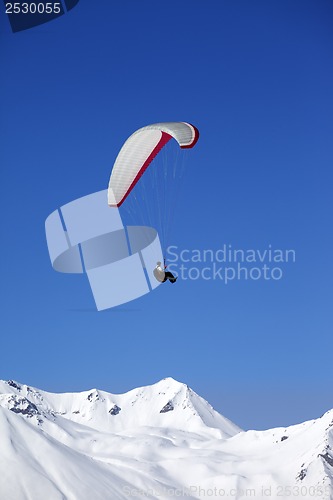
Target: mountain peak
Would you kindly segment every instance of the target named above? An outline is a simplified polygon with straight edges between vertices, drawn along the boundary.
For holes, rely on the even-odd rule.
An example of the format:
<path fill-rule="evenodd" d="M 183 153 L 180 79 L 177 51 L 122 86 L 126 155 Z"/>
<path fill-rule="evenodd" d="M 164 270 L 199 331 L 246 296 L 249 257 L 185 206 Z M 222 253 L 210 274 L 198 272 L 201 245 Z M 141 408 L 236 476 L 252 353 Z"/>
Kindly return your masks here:
<path fill-rule="evenodd" d="M 186 385 L 169 376 L 149 386 L 140 387 L 123 394 L 111 394 L 94 388 L 80 393 L 54 394 L 29 387 L 14 381 L 0 382 L 0 392 L 12 394 L 22 398 L 34 405 L 44 417 L 48 415 L 52 418 L 65 418 L 101 431 L 123 432 L 144 427 L 168 428 L 197 433 L 214 438 L 230 437 L 240 431 L 238 427 L 213 409 L 204 399 L 199 396 Z"/>

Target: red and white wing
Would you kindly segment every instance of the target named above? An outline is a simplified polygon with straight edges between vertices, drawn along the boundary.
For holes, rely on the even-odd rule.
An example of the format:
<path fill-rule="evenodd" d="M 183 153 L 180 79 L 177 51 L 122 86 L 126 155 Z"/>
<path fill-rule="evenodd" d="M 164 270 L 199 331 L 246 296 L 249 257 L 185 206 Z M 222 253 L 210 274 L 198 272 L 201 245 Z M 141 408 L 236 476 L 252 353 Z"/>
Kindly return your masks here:
<path fill-rule="evenodd" d="M 154 158 L 168 141 L 173 138 L 178 142 L 181 148 L 190 148 L 195 145 L 199 137 L 199 132 L 193 125 L 183 122 L 166 122 L 149 125 L 138 130 L 131 135 L 124 144 L 117 157 L 113 167 L 110 179 L 108 191 L 108 202 L 109 206 L 120 206 L 126 198 Z"/>

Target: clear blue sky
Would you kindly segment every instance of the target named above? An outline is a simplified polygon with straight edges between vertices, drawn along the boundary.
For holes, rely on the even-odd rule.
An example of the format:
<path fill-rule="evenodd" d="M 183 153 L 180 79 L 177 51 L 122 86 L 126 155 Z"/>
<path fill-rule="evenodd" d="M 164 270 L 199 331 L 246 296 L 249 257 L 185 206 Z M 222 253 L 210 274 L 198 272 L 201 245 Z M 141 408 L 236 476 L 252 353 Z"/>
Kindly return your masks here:
<path fill-rule="evenodd" d="M 188 0 L 181 2 L 82 0 L 71 12 L 50 23 L 13 35 L 3 9 L 0 16 L 1 111 L 0 124 L 1 197 L 1 379 L 10 378 L 51 391 L 79 391 L 94 387 L 119 393 L 170 376 L 189 384 L 218 410 L 244 428 L 287 425 L 318 416 L 332 407 L 332 299 L 333 31 L 333 3 L 327 0 L 267 0 L 210 1 Z M 50 264 L 44 234 L 44 220 L 54 209 L 76 198 L 106 188 L 113 161 L 124 140 L 136 129 L 150 123 L 171 120 L 189 121 L 200 128 L 200 140 L 188 159 L 188 169 L 173 230 L 173 243 L 181 248 L 216 249 L 227 243 L 236 248 L 291 248 L 296 250 L 296 263 L 286 266 L 282 281 L 240 281 L 225 285 L 220 281 L 180 281 L 173 287 L 168 283 L 149 295 L 113 310 L 96 313 L 87 280 L 80 276 L 56 274 Z"/>

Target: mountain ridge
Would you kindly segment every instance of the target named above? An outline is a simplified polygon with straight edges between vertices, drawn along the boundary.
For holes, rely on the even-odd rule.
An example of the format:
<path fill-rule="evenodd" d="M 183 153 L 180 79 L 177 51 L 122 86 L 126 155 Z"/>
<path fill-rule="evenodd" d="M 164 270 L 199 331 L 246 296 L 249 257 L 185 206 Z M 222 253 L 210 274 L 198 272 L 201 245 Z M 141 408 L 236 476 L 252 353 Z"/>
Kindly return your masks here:
<path fill-rule="evenodd" d="M 327 412 L 319 418 L 295 425 L 260 431 L 244 431 L 216 411 L 187 385 L 168 377 L 152 385 L 137 388 L 122 394 L 112 394 L 96 389 L 75 393 L 54 394 L 12 381 L 0 381 L 0 497 L 7 500 L 44 499 L 102 500 L 143 496 L 147 498 L 169 498 L 176 495 L 191 498 L 206 498 L 208 491 L 224 492 L 223 496 L 243 499 L 245 490 L 255 492 L 255 498 L 264 498 L 269 491 L 271 498 L 286 498 L 303 491 L 303 498 L 313 497 L 328 500 L 333 499 L 333 409 Z"/>

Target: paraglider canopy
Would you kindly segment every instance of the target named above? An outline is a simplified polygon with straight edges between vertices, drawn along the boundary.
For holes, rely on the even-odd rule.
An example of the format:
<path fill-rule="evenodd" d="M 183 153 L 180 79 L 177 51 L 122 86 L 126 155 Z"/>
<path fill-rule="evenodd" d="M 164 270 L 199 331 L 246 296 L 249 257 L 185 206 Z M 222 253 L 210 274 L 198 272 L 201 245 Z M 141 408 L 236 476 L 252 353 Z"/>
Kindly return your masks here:
<path fill-rule="evenodd" d="M 166 122 L 149 125 L 138 130 L 131 135 L 124 144 L 117 157 L 113 167 L 110 179 L 108 191 L 108 204 L 112 207 L 119 207 L 124 201 L 154 158 L 168 141 L 173 138 L 176 140 L 181 148 L 192 148 L 196 143 L 199 137 L 199 131 L 192 125 L 185 122 Z"/>

